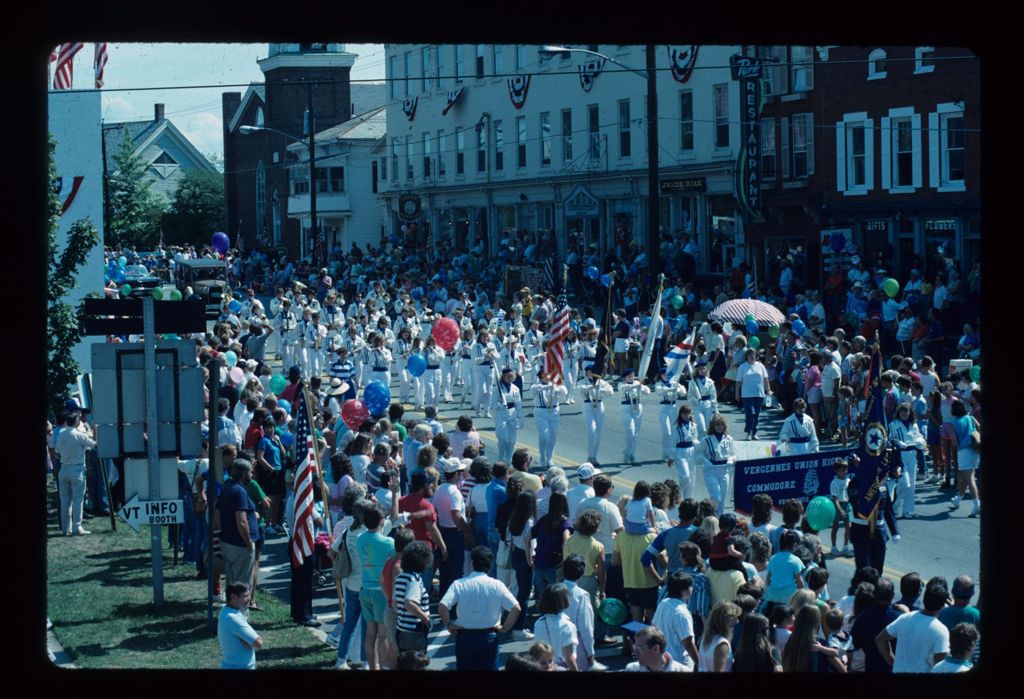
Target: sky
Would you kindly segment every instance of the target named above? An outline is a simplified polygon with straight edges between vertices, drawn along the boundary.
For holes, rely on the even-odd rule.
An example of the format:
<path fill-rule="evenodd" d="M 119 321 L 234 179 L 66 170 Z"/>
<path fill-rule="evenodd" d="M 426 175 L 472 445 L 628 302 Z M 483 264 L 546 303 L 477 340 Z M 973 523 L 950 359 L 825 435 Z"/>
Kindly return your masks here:
<path fill-rule="evenodd" d="M 108 47 L 108 61 L 105 68 L 102 95 L 102 117 L 104 122 L 152 120 L 156 102 L 165 104 L 165 116 L 205 155 L 223 156 L 221 104 L 221 93 L 232 91 L 244 93 L 248 83 L 264 81 L 256 60 L 266 57 L 269 44 L 229 44 L 111 43 Z M 382 44 L 345 44 L 346 51 L 359 55 L 351 71 L 351 80 L 383 80 L 385 73 L 384 48 Z M 88 44 L 76 55 L 73 89 L 92 89 L 93 44 Z M 155 89 L 151 88 L 189 88 L 185 89 Z"/>

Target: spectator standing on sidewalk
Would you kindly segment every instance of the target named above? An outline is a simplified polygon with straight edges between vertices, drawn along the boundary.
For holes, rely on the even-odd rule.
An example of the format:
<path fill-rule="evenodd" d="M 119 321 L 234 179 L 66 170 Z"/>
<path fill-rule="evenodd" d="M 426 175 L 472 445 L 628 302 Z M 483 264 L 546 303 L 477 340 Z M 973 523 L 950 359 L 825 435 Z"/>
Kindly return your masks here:
<path fill-rule="evenodd" d="M 219 615 L 218 622 L 218 637 L 222 655 L 221 669 L 233 669 L 256 670 L 255 651 L 263 646 L 262 638 L 251 626 L 246 618 L 250 597 L 250 587 L 242 581 L 227 585 L 227 600 Z"/>
<path fill-rule="evenodd" d="M 65 421 L 65 427 L 56 438 L 55 449 L 60 459 L 60 469 L 58 475 L 58 485 L 60 496 L 60 525 L 63 533 L 68 536 L 90 534 L 82 525 L 86 483 L 85 464 L 86 450 L 96 448 L 96 442 L 88 435 L 80 429 L 81 412 L 69 411 Z"/>

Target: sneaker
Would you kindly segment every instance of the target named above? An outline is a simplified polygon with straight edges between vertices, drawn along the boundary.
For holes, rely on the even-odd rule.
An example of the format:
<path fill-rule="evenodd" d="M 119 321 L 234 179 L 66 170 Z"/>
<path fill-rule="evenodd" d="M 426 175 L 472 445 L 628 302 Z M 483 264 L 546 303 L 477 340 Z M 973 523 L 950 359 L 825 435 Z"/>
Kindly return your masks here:
<path fill-rule="evenodd" d="M 974 504 L 971 512 L 969 516 L 973 518 L 973 517 L 977 517 L 980 513 L 980 501 L 975 499 Z"/>
<path fill-rule="evenodd" d="M 841 554 L 840 550 L 836 546 L 832 546 L 831 551 L 831 556 L 834 557 L 839 557 Z"/>
<path fill-rule="evenodd" d="M 524 641 L 533 640 L 535 636 L 532 632 L 524 629 L 512 631 L 512 636 L 513 640 L 520 641 Z"/>
<path fill-rule="evenodd" d="M 346 671 L 351 669 L 347 662 L 344 660 L 338 660 L 335 664 L 333 670 Z"/>
<path fill-rule="evenodd" d="M 595 660 L 595 662 L 590 666 L 590 671 L 598 672 L 602 672 L 607 670 L 607 666 Z"/>
<path fill-rule="evenodd" d="M 849 557 L 854 556 L 854 551 L 851 545 L 847 544 L 843 549 L 843 555 Z"/>
<path fill-rule="evenodd" d="M 337 649 L 341 637 L 329 634 L 325 638 L 325 644 L 332 648 Z"/>
<path fill-rule="evenodd" d="M 952 505 L 953 509 L 957 509 L 960 507 L 961 501 L 961 497 L 958 495 L 954 495 L 952 499 Z"/>
<path fill-rule="evenodd" d="M 73 533 L 76 535 L 87 535 L 91 534 L 91 532 L 81 527 L 80 527 Z"/>

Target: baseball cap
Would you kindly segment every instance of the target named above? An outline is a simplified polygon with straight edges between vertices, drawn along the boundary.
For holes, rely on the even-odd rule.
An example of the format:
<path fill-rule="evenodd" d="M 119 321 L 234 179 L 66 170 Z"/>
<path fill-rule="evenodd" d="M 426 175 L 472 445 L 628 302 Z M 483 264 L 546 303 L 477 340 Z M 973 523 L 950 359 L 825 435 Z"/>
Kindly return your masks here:
<path fill-rule="evenodd" d="M 447 474 L 454 473 L 466 469 L 468 466 L 468 460 L 460 460 L 456 458 L 451 458 L 449 459 L 437 459 L 441 463 L 443 472 Z"/>
<path fill-rule="evenodd" d="M 585 462 L 579 466 L 577 470 L 577 476 L 581 481 L 589 479 L 602 472 L 602 471 L 589 462 Z"/>

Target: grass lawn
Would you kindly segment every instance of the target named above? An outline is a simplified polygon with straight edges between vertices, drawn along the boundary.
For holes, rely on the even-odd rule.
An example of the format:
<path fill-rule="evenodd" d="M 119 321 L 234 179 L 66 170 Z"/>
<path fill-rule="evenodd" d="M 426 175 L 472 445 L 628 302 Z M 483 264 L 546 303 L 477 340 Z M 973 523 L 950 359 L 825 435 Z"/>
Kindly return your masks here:
<path fill-rule="evenodd" d="M 172 565 L 173 553 L 167 546 L 167 528 L 162 528 L 164 547 L 164 604 L 160 610 L 154 609 L 149 527 L 141 527 L 138 535 L 119 520 L 116 533 L 111 531 L 109 518 L 95 518 L 84 522 L 91 536 L 63 537 L 51 514 L 47 552 L 47 612 L 58 638 L 78 667 L 92 669 L 218 669 L 220 662 L 220 650 L 215 629 L 207 629 L 206 580 L 196 580 L 195 564 Z M 250 622 L 263 639 L 264 647 L 256 653 L 258 669 L 323 669 L 333 667 L 335 653 L 306 629 L 291 622 L 289 606 L 262 590 L 258 602 L 267 611 L 250 613 Z M 220 607 L 214 604 L 214 627 Z"/>

